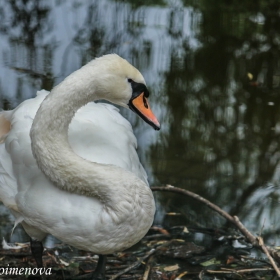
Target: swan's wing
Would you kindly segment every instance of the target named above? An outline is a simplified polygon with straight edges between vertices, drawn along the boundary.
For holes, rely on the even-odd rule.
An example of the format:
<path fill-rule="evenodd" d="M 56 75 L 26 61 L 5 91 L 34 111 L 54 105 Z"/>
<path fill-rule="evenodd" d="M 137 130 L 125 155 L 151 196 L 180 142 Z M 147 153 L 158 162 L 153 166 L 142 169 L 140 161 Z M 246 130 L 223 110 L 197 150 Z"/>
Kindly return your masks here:
<path fill-rule="evenodd" d="M 30 143 L 29 132 L 35 114 L 40 104 L 48 92 L 43 91 L 35 98 L 24 102 L 13 111 L 4 111 L 0 112 L 0 127 L 2 128 L 0 138 L 0 199 L 11 211 L 16 218 L 17 222 L 22 220 L 16 201 L 16 196 L 19 190 L 18 189 L 19 183 L 27 181 L 29 184 L 30 174 L 33 173 L 34 168 L 39 171 L 30 149 Z M 33 169 L 29 167 L 31 162 L 33 165 Z M 2 129 L 6 126 L 6 131 Z"/>
<path fill-rule="evenodd" d="M 0 170 L 9 170 L 0 175 L 0 198 L 4 203 L 12 212 L 16 219 L 15 223 L 23 221 L 24 228 L 29 235 L 40 240 L 45 237 L 46 233 L 52 233 L 60 236 L 60 230 L 65 233 L 65 229 L 72 226 L 71 231 L 74 235 L 78 235 L 74 230 L 82 232 L 82 226 L 90 222 L 86 220 L 88 214 L 91 214 L 94 223 L 94 215 L 99 209 L 98 201 L 94 203 L 87 197 L 82 196 L 77 199 L 77 195 L 65 192 L 53 186 L 51 182 L 47 179 L 38 167 L 36 161 L 32 155 L 30 138 L 29 133 L 35 115 L 41 103 L 46 96 L 48 92 L 41 92 L 37 97 L 25 101 L 10 113 L 8 120 L 11 124 L 11 129 L 5 138 L 5 142 L 1 146 L 5 158 L 0 158 Z M 11 182 L 4 181 L 10 173 Z M 83 211 L 78 212 L 82 205 L 84 206 Z M 72 222 L 77 217 L 75 227 Z"/>
<path fill-rule="evenodd" d="M 132 172 L 147 183 L 147 175 L 140 162 L 136 150 L 136 140 L 129 122 L 118 113 L 118 109 L 111 105 L 90 103 L 78 111 L 69 127 L 69 140 L 75 152 L 79 155 L 91 161 L 110 164 L 114 164 Z M 49 92 L 40 90 L 35 98 L 27 100 L 20 104 L 15 110 L 6 112 L 0 112 L 0 127 L 1 125 L 1 116 L 11 124 L 11 129 L 8 134 L 0 139 L 0 167 L 0 199 L 8 208 L 17 210 L 17 205 L 15 201 L 15 197 L 18 192 L 27 190 L 32 187 L 35 181 L 45 180 L 44 176 L 37 166 L 36 162 L 31 151 L 29 132 L 36 113 L 41 103 Z"/>
<path fill-rule="evenodd" d="M 137 146 L 137 141 L 133 133 L 131 125 L 128 121 L 119 114 L 119 111 L 116 107 L 109 104 L 101 103 L 89 103 L 78 111 L 70 125 L 69 130 L 69 142 L 75 152 L 84 158 L 94 162 L 116 165 L 132 172 L 142 180 L 147 183 L 147 175 L 139 160 L 136 150 Z"/>
<path fill-rule="evenodd" d="M 46 232 L 53 233 L 58 237 L 66 235 L 64 229 L 68 227 L 73 237 L 83 235 L 80 230 L 87 231 L 84 235 L 88 236 L 93 229 L 91 225 L 95 223 L 95 215 L 101 207 L 98 201 L 92 203 L 92 198 L 81 196 L 77 199 L 75 194 L 64 192 L 53 186 L 40 170 L 32 154 L 29 132 L 36 113 L 41 103 L 49 92 L 41 91 L 36 97 L 25 101 L 12 111 L 6 112 L 0 112 L 0 127 L 2 117 L 11 124 L 11 129 L 7 134 L 2 136 L 0 131 L 0 199 L 11 211 L 16 219 L 15 224 L 22 221 L 25 229 L 31 236 L 40 239 L 44 237 Z M 133 172 L 143 180 L 147 181 L 147 176 L 138 158 L 136 151 L 136 141 L 129 123 L 124 118 L 120 116 L 117 109 L 110 105 L 104 105 L 92 103 L 80 109 L 75 116 L 69 128 L 69 141 L 77 154 L 91 161 L 114 164 Z M 90 225 L 85 229 L 86 224 Z M 78 245 L 81 240 L 77 240 Z"/>
<path fill-rule="evenodd" d="M 15 196 L 17 192 L 17 186 L 15 178 L 13 171 L 11 159 L 10 155 L 7 152 L 5 148 L 5 144 L 1 143 L 3 144 L 0 144 L 0 197 L 3 202 L 4 202 L 5 206 L 11 209 L 17 209 L 17 207 L 15 201 Z"/>

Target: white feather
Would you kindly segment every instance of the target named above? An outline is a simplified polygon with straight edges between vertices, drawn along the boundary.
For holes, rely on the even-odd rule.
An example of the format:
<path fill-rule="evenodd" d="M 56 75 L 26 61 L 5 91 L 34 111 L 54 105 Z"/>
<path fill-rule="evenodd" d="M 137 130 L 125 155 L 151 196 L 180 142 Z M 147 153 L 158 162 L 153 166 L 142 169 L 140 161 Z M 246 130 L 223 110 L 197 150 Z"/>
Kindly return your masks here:
<path fill-rule="evenodd" d="M 147 185 L 147 176 L 138 158 L 136 151 L 137 143 L 129 122 L 120 115 L 118 109 L 111 105 L 91 102 L 79 109 L 72 120 L 68 132 L 68 137 L 72 150 L 83 159 L 78 158 L 77 167 L 74 161 L 67 168 L 67 162 L 61 162 L 66 168 L 61 170 L 62 177 L 68 178 L 67 187 L 71 185 L 71 177 L 73 172 L 82 179 L 89 180 L 90 174 L 87 162 L 111 165 L 93 165 L 100 171 L 98 176 L 88 185 L 94 189 L 98 188 L 101 193 L 106 190 L 99 186 L 108 187 L 108 193 L 103 194 L 106 198 L 85 195 L 81 190 L 60 189 L 51 182 L 56 180 L 50 176 L 50 181 L 40 170 L 31 150 L 30 130 L 37 111 L 41 104 L 49 93 L 45 91 L 40 91 L 35 98 L 25 101 L 12 111 L 0 113 L 0 121 L 2 116 L 11 123 L 11 129 L 7 135 L 2 135 L 3 141 L 0 145 L 0 199 L 11 211 L 16 218 L 16 223 L 21 221 L 27 233 L 32 237 L 41 240 L 48 234 L 52 234 L 63 241 L 78 248 L 103 254 L 110 253 L 130 247 L 142 238 L 152 223 L 155 209 L 153 197 Z M 54 90 L 65 92 L 64 100 L 69 97 L 73 105 L 77 96 L 71 93 L 65 94 L 68 89 L 84 88 L 86 95 L 89 87 L 81 83 L 93 83 L 84 78 L 78 79 L 80 74 L 90 75 L 84 71 L 91 71 L 91 67 L 100 65 L 104 62 L 111 66 L 112 75 L 115 74 L 114 87 L 120 78 L 119 71 L 122 71 L 125 79 L 131 69 L 135 79 L 143 80 L 141 74 L 126 62 L 115 56 L 106 56 L 103 60 L 98 59 L 70 76 Z M 54 147 L 53 151 L 38 151 L 46 154 L 50 162 L 54 158 L 59 161 L 58 153 L 63 151 L 68 152 L 63 146 L 59 147 L 60 143 L 50 136 L 52 123 L 47 124 L 49 118 L 54 117 L 51 112 L 52 107 L 58 106 L 59 100 L 51 106 L 48 104 L 50 110 L 45 120 L 46 129 L 41 127 L 41 134 L 45 132 L 46 139 L 38 139 L 47 142 Z M 114 102 L 122 105 L 127 103 L 129 89 L 122 80 L 119 84 L 120 92 L 111 97 L 106 92 L 106 98 L 111 98 Z M 95 92 L 101 92 L 103 84 L 107 82 L 107 87 L 112 87 L 108 81 L 96 79 Z M 62 106 L 58 120 L 54 118 L 55 125 L 59 128 L 59 121 L 63 122 L 64 107 Z M 110 64 L 110 59 L 123 65 L 113 69 L 114 63 Z M 34 138 L 38 129 L 35 124 L 32 136 Z M 106 205 L 105 200 L 116 201 L 111 205 Z M 95 69 L 91 75 L 98 75 Z M 65 112 L 70 109 L 65 104 Z M 133 177 L 130 172 L 134 173 L 138 177 Z M 71 154 L 69 158 L 76 158 Z M 123 94 L 123 98 L 117 95 Z M 62 92 L 59 96 L 63 98 Z"/>

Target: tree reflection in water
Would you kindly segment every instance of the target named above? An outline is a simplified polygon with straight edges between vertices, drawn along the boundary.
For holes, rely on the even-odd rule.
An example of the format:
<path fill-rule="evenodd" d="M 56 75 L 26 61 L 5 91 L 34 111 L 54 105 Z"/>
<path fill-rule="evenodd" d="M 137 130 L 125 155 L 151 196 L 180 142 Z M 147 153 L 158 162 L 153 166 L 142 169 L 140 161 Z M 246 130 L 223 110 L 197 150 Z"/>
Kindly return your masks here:
<path fill-rule="evenodd" d="M 280 59 L 280 22 L 278 1 L 231 1 L 230 5 L 225 1 L 183 1 L 165 5 L 165 1 L 146 1 L 142 4 L 134 1 L 97 1 L 93 3 L 81 1 L 21 1 L 0 2 L 1 14 L 0 29 L 2 62 L 0 66 L 0 82 L 1 107 L 5 109 L 14 107 L 24 99 L 34 96 L 37 89 L 44 88 L 49 90 L 66 76 L 94 57 L 111 52 L 116 52 L 129 60 L 143 72 L 152 94 L 151 100 L 162 122 L 162 131 L 157 135 L 127 111 L 123 112 L 132 122 L 139 140 L 139 153 L 150 176 L 151 184 L 171 184 L 194 191 L 239 217 L 252 231 L 258 231 L 266 219 L 264 232 L 272 241 L 277 240 L 279 200 L 280 164 L 279 134 L 280 130 Z M 212 227 L 225 225 L 223 220 L 189 199 L 168 194 L 157 194 L 160 211 L 176 211 L 184 213 L 180 220 L 171 219 L 159 213 L 156 221 L 169 225 L 185 222 Z"/>
<path fill-rule="evenodd" d="M 258 231 L 266 218 L 265 229 L 278 229 L 279 179 L 275 180 L 279 171 L 276 167 L 279 160 L 279 101 L 279 29 L 280 19 L 273 5 L 265 7 L 262 12 L 264 23 L 254 22 L 253 11 L 244 10 L 244 5 L 229 7 L 217 4 L 213 5 L 205 1 L 205 6 L 201 8 L 203 22 L 198 36 L 201 46 L 197 51 L 193 51 L 186 40 L 180 51 L 172 49 L 170 59 L 170 69 L 165 73 L 166 93 L 169 97 L 167 103 L 170 128 L 168 134 L 163 135 L 166 144 L 164 148 L 154 145 L 151 149 L 152 158 L 163 158 L 164 164 L 158 165 L 153 161 L 154 171 L 162 182 L 168 182 L 177 186 L 183 186 L 204 196 L 220 205 L 233 214 L 239 215 L 251 229 Z M 174 197 L 170 203 L 171 207 L 181 208 L 195 220 L 211 226 L 216 217 L 210 218 L 207 209 L 202 210 L 201 206 L 192 201 L 186 202 L 185 198 Z"/>

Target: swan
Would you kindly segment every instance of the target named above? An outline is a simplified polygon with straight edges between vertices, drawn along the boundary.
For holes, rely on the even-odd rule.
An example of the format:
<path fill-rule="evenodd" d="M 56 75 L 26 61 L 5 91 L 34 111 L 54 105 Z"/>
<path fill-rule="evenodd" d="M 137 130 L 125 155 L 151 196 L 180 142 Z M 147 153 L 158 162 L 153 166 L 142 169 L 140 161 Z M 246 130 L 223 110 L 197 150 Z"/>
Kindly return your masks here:
<path fill-rule="evenodd" d="M 67 77 L 49 93 L 45 91 L 39 92 L 36 97 L 25 101 L 13 110 L 0 112 L 0 199 L 15 217 L 15 226 L 20 222 L 31 239 L 31 250 L 38 266 L 42 266 L 42 240 L 49 234 L 76 248 L 93 252 L 99 255 L 99 260 L 92 279 L 105 279 L 105 255 L 126 249 L 138 242 L 147 232 L 153 221 L 155 210 L 154 198 L 147 182 L 147 177 L 135 151 L 136 141 L 129 122 L 121 116 L 113 105 L 93 102 L 102 99 L 132 110 L 155 129 L 160 130 L 160 124 L 152 112 L 148 100 L 149 92 L 142 74 L 126 60 L 115 54 L 108 54 L 93 60 Z"/>

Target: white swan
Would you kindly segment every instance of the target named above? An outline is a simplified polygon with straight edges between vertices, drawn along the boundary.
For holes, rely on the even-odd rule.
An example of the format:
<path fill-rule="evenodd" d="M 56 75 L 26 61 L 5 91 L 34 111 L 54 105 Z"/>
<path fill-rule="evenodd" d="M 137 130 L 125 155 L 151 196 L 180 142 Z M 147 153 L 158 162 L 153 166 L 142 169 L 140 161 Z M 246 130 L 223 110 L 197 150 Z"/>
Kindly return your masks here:
<path fill-rule="evenodd" d="M 139 160 L 135 150 L 136 141 L 129 123 L 118 113 L 116 108 L 107 104 L 97 104 L 90 101 L 104 99 L 124 107 L 129 107 L 157 130 L 160 125 L 150 109 L 147 99 L 149 94 L 143 77 L 140 72 L 125 60 L 114 54 L 97 58 L 73 73 L 57 86 L 48 94 L 44 92 L 39 93 L 36 98 L 25 101 L 14 110 L 0 113 L 0 199 L 11 211 L 16 219 L 16 223 L 21 222 L 25 230 L 32 238 L 40 241 L 48 234 L 52 234 L 60 240 L 77 248 L 100 254 L 108 254 L 128 248 L 140 240 L 146 233 L 153 222 L 155 207 L 153 196 L 146 179 L 146 174 Z M 104 277 L 104 271 L 94 276 Z"/>

